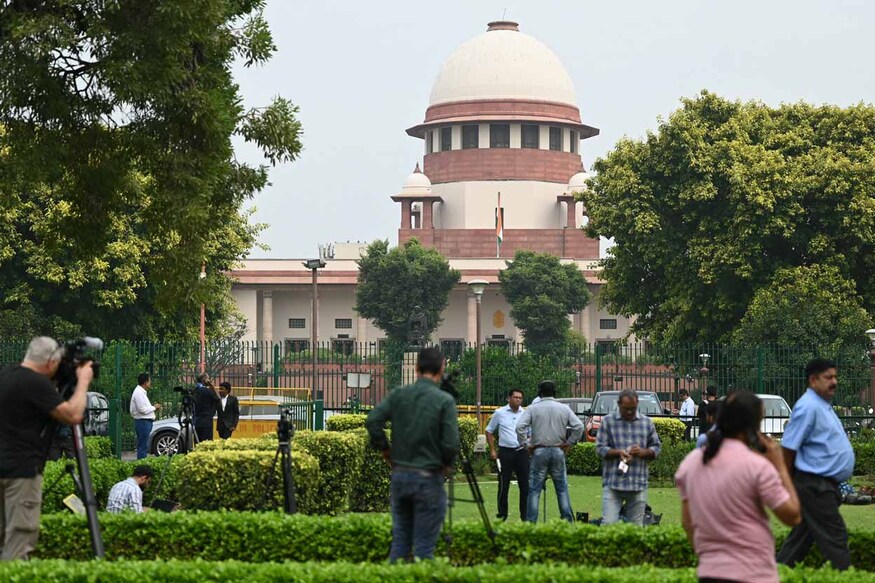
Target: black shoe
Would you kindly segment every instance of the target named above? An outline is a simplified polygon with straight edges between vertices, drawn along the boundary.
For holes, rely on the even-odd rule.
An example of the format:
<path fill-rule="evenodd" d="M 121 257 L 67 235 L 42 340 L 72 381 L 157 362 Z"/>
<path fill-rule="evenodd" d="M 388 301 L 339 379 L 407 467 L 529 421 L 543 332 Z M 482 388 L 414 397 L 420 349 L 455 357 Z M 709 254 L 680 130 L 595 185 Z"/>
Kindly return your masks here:
<path fill-rule="evenodd" d="M 506 521 L 508 517 L 500 514 L 496 514 L 496 519 L 502 521 Z"/>

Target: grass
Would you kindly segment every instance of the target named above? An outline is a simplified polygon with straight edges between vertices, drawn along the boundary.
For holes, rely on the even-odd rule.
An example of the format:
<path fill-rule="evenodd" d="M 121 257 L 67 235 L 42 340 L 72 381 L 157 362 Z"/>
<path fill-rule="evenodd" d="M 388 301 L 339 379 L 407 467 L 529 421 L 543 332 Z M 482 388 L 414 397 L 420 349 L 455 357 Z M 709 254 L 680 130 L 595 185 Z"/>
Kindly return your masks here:
<path fill-rule="evenodd" d="M 588 512 L 592 520 L 601 516 L 601 477 L 591 476 L 569 476 L 569 494 L 574 512 Z M 663 515 L 662 524 L 673 524 L 680 525 L 680 499 L 675 487 L 650 487 L 648 494 L 648 503 L 653 509 L 654 513 Z M 855 529 L 865 528 L 870 530 L 875 522 L 875 504 L 866 506 L 842 506 L 841 510 L 848 528 Z M 497 477 L 493 475 L 477 477 L 489 517 L 492 521 L 497 513 L 497 498 L 498 486 Z M 454 520 L 479 520 L 479 515 L 475 504 L 458 501 L 453 509 Z M 546 496 L 547 504 L 547 518 L 551 520 L 560 518 L 552 482 L 548 479 Z M 518 501 L 519 491 L 515 483 L 511 487 L 509 498 L 509 515 L 508 522 L 519 522 L 518 509 Z M 457 498 L 471 499 L 471 492 L 463 478 L 455 486 Z M 539 510 L 539 520 L 543 520 L 545 495 L 542 494 Z M 773 527 L 780 523 L 772 516 Z"/>

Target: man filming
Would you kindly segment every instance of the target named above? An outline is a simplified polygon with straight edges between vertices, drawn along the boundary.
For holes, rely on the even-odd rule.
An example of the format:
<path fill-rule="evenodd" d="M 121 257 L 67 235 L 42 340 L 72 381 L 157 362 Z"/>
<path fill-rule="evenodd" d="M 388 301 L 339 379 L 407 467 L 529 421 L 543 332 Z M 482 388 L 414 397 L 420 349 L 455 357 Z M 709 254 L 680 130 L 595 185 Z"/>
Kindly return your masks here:
<path fill-rule="evenodd" d="M 82 422 L 86 405 L 86 395 L 94 373 L 90 362 L 85 362 L 76 369 L 77 386 L 69 400 L 64 401 L 51 381 L 58 369 L 64 351 L 53 338 L 37 337 L 30 342 L 22 363 L 10 367 L 0 374 L 0 543 L 2 560 L 25 558 L 36 546 L 38 538 L 42 493 L 42 475 L 51 438 L 55 428 L 55 421 L 70 425 L 74 425 Z"/>

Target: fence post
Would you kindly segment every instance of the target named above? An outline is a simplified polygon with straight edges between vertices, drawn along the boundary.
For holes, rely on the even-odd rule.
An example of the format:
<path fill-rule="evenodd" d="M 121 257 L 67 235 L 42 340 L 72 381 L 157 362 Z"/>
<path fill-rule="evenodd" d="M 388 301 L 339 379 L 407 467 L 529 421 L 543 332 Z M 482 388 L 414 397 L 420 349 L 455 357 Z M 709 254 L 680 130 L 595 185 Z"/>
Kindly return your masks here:
<path fill-rule="evenodd" d="M 280 349 L 280 344 L 273 344 L 273 387 L 276 388 L 280 386 L 279 383 Z"/>
<path fill-rule="evenodd" d="M 765 392 L 764 381 L 764 351 L 762 346 L 757 345 L 756 349 L 757 353 L 757 393 L 762 394 Z"/>
<path fill-rule="evenodd" d="M 122 432 L 121 405 L 122 369 L 121 346 L 119 343 L 115 343 L 115 361 L 114 365 L 115 369 L 115 379 L 114 398 L 110 400 L 110 433 L 113 444 L 113 453 L 117 459 L 121 459 L 122 447 Z"/>
<path fill-rule="evenodd" d="M 313 430 L 324 430 L 324 404 L 323 400 L 316 400 L 315 402 L 314 425 Z"/>
<path fill-rule="evenodd" d="M 602 373 L 601 350 L 601 344 L 597 343 L 595 345 L 595 374 L 596 392 L 602 391 Z"/>

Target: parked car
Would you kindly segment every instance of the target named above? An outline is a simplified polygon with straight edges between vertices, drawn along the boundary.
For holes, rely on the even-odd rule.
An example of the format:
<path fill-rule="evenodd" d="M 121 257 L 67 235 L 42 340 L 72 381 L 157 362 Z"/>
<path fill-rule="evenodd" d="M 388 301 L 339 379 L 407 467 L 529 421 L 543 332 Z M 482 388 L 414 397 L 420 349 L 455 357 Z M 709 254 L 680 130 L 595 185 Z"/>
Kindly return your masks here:
<path fill-rule="evenodd" d="M 107 397 L 100 393 L 96 392 L 88 392 L 87 395 L 85 416 L 83 421 L 84 431 L 86 436 L 109 436 L 109 403 Z"/>
<path fill-rule="evenodd" d="M 593 398 L 587 397 L 573 397 L 571 398 L 557 398 L 556 401 L 567 404 L 572 410 L 581 420 L 585 425 L 589 415 L 589 411 L 592 407 Z"/>
<path fill-rule="evenodd" d="M 308 422 L 309 408 L 297 408 L 286 398 L 274 396 L 255 396 L 239 399 L 240 417 L 237 427 L 232 438 L 257 438 L 267 433 L 276 432 L 279 418 L 280 405 L 291 405 L 296 428 L 307 428 Z M 177 438 L 181 430 L 179 421 L 177 417 L 154 421 L 149 441 L 149 450 L 154 455 L 168 455 L 175 454 L 177 450 Z M 215 417 L 213 423 L 214 433 L 217 437 Z"/>
<path fill-rule="evenodd" d="M 602 391 L 595 395 L 592 406 L 589 412 L 590 419 L 585 424 L 585 436 L 587 441 L 594 443 L 603 417 L 617 410 L 619 391 Z M 671 413 L 664 408 L 656 393 L 651 391 L 637 391 L 639 402 L 638 412 L 648 416 L 659 416 Z"/>
<path fill-rule="evenodd" d="M 763 401 L 764 407 L 764 414 L 760 429 L 762 433 L 772 435 L 782 435 L 789 419 L 791 412 L 791 408 L 784 398 L 778 395 L 763 394 L 756 395 Z"/>

